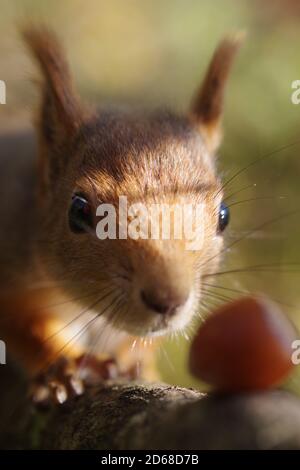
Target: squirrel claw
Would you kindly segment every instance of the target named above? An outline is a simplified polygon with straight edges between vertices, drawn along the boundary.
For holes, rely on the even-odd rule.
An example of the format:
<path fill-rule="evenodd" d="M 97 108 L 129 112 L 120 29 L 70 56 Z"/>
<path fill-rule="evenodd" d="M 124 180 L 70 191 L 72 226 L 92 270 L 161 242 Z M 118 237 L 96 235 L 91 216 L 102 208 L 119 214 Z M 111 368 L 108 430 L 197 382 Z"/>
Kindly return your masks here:
<path fill-rule="evenodd" d="M 81 395 L 84 391 L 84 382 L 78 377 L 78 373 L 75 362 L 64 357 L 61 357 L 44 372 L 40 373 L 35 379 L 30 393 L 33 403 L 40 408 L 48 408 L 51 403 L 61 404 L 65 403 L 68 399 Z"/>
<path fill-rule="evenodd" d="M 107 358 L 102 360 L 91 355 L 83 355 L 74 360 L 71 360 L 64 357 L 61 357 L 45 371 L 39 374 L 35 379 L 30 393 L 33 403 L 40 408 L 48 408 L 53 403 L 62 405 L 70 399 L 83 394 L 86 386 L 95 385 L 107 380 L 112 380 L 124 376 L 120 371 L 117 364 L 114 359 Z"/>
<path fill-rule="evenodd" d="M 115 360 L 111 358 L 103 359 L 102 360 L 92 355 L 81 355 L 76 361 L 78 369 L 78 374 L 81 380 L 87 385 L 94 385 L 103 381 L 116 379 L 122 375 L 117 364 Z"/>

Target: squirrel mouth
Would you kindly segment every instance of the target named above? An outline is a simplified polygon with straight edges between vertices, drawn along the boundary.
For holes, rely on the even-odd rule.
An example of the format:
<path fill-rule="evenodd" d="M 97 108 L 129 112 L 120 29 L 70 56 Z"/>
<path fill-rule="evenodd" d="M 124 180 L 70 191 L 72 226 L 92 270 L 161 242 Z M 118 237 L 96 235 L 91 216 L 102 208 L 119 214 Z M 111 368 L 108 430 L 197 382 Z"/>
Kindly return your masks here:
<path fill-rule="evenodd" d="M 118 330 L 141 337 L 155 337 L 167 335 L 173 332 L 184 330 L 191 321 L 194 316 L 196 309 L 196 296 L 193 290 L 183 305 L 179 306 L 168 312 L 158 313 L 148 308 L 145 308 L 140 302 L 137 306 L 133 301 L 133 307 L 127 311 L 126 315 L 121 315 L 115 320 L 114 325 Z"/>

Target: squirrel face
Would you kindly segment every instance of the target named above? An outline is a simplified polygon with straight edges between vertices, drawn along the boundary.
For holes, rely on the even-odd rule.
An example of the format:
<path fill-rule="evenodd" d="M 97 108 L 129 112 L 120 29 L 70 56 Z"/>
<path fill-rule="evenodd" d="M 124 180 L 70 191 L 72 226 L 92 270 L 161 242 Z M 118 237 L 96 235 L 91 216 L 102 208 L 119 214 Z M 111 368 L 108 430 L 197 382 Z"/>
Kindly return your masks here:
<path fill-rule="evenodd" d="M 224 212 L 222 187 L 215 170 L 215 153 L 220 141 L 220 124 L 224 87 L 232 60 L 238 47 L 237 38 L 224 40 L 216 51 L 199 92 L 188 115 L 180 117 L 164 112 L 154 112 L 147 115 L 131 112 L 101 110 L 97 112 L 83 107 L 74 91 L 69 71 L 61 48 L 55 36 L 46 29 L 31 29 L 23 33 L 42 71 L 44 79 L 38 125 L 40 147 L 39 154 L 40 181 L 39 187 L 40 241 L 37 252 L 48 273 L 56 280 L 63 282 L 65 291 L 74 297 L 79 296 L 85 308 L 95 311 L 118 329 L 137 335 L 157 335 L 184 328 L 195 314 L 201 301 L 201 281 L 205 275 L 214 271 L 219 262 L 223 244 Z M 138 237 L 127 236 L 97 237 L 97 225 L 102 218 L 97 216 L 97 208 L 104 204 L 114 208 L 116 227 L 120 227 L 121 216 L 119 203 L 121 198 L 126 198 L 127 205 L 142 204 L 147 212 L 147 231 Z M 156 228 L 163 216 L 151 211 L 156 205 L 167 207 L 201 207 L 201 217 L 191 223 L 195 234 L 201 229 L 201 244 L 195 249 L 187 249 L 187 243 L 191 241 L 183 229 L 181 238 L 174 236 L 175 215 L 170 218 L 170 236 L 166 240 L 159 229 L 155 237 L 149 237 L 149 226 Z M 127 224 L 132 215 L 127 213 L 125 219 Z"/>

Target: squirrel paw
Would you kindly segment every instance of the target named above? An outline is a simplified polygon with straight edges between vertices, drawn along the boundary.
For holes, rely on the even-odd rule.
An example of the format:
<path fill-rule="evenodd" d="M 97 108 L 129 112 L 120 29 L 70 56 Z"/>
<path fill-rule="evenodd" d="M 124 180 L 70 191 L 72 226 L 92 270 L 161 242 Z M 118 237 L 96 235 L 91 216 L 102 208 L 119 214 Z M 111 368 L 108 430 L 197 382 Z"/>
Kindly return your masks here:
<path fill-rule="evenodd" d="M 116 379 L 122 375 L 113 359 L 108 359 L 102 360 L 90 355 L 83 355 L 74 360 L 65 357 L 61 357 L 45 371 L 39 374 L 34 380 L 31 390 L 32 401 L 38 406 L 42 408 L 47 408 L 51 403 L 62 404 L 70 399 L 83 394 L 86 386 L 94 385 L 110 379 Z"/>

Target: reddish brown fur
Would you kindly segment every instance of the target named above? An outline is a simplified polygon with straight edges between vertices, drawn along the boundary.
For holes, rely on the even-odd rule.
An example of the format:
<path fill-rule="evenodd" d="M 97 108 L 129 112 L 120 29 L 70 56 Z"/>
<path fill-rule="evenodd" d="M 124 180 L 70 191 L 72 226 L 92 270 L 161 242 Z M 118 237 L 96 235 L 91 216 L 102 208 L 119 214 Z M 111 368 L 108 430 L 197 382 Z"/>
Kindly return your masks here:
<path fill-rule="evenodd" d="M 225 81 L 237 46 L 235 41 L 223 42 L 216 52 L 198 97 L 189 116 L 179 116 L 166 112 L 141 113 L 114 111 L 87 112 L 81 104 L 73 88 L 68 67 L 61 48 L 55 36 L 44 28 L 30 28 L 23 35 L 43 74 L 42 100 L 38 122 L 40 172 L 36 185 L 39 189 L 37 196 L 24 180 L 23 193 L 31 191 L 36 215 L 33 219 L 30 236 L 26 244 L 30 249 L 30 256 L 18 258 L 18 269 L 13 272 L 15 286 L 23 285 L 24 291 L 40 281 L 50 285 L 37 302 L 37 295 L 26 294 L 26 305 L 22 304 L 23 295 L 12 286 L 14 301 L 2 303 L 0 315 L 0 332 L 8 342 L 8 350 L 16 351 L 29 369 L 36 370 L 36 363 L 46 363 L 64 340 L 64 334 L 44 347 L 48 321 L 66 322 L 66 318 L 73 318 L 75 306 L 87 309 L 99 298 L 99 293 L 113 290 L 108 298 L 112 301 L 117 292 L 120 296 L 103 317 L 115 328 L 109 350 L 111 354 L 128 344 L 128 334 L 147 335 L 162 320 L 142 308 L 137 299 L 137 290 L 149 286 L 161 295 L 168 292 L 172 295 L 194 292 L 192 312 L 199 306 L 195 299 L 201 292 L 201 276 L 214 270 L 219 261 L 223 238 L 216 235 L 219 207 L 222 196 L 221 186 L 215 171 L 215 135 L 219 135 L 219 130 Z M 152 240 L 99 240 L 88 233 L 80 235 L 73 234 L 69 229 L 67 216 L 72 195 L 77 192 L 84 193 L 94 208 L 101 202 L 117 203 L 118 196 L 127 195 L 130 202 L 142 200 L 146 205 L 152 202 L 204 202 L 207 210 L 204 246 L 200 252 L 186 252 L 183 240 L 158 241 Z M 70 304 L 54 309 L 46 309 L 51 297 L 59 302 L 68 299 Z M 7 235 L 4 231 L 14 223 L 5 212 L 2 241 Z M 29 361 L 39 347 L 42 351 L 41 360 Z M 0 260 L 6 258 L 8 247 L 2 242 Z M 14 324 L 8 328 L 3 312 L 7 311 Z M 106 306 L 104 302 L 93 309 L 99 313 Z M 119 312 L 112 311 L 119 301 Z M 1 274 L 5 279 L 5 267 L 1 267 Z M 9 247 L 9 253 L 13 258 L 14 248 Z M 18 242 L 22 244 L 22 229 Z M 72 297 L 82 299 L 71 302 Z M 34 168 L 32 160 L 27 163 Z M 24 219 L 21 228 L 27 225 Z M 4 284 L 3 289 L 12 289 Z"/>
<path fill-rule="evenodd" d="M 195 97 L 192 107 L 192 114 L 199 125 L 201 131 L 206 139 L 208 144 L 212 151 L 219 145 L 222 136 L 221 131 L 220 122 L 222 115 L 224 103 L 224 97 L 225 87 L 231 67 L 245 34 L 240 33 L 230 37 L 228 37 L 223 40 L 215 52 L 209 66 L 201 87 Z"/>
<path fill-rule="evenodd" d="M 82 123 L 83 119 L 82 108 L 77 94 L 74 89 L 67 61 L 66 61 L 64 52 L 56 36 L 50 30 L 45 27 L 34 27 L 24 29 L 23 34 L 24 40 L 31 51 L 41 70 L 44 79 L 43 90 L 42 117 L 46 115 L 47 121 L 51 118 L 51 109 L 47 109 L 47 105 L 54 106 L 55 108 L 57 123 L 61 122 L 60 127 L 65 130 L 70 134 L 74 134 L 78 129 Z"/>

